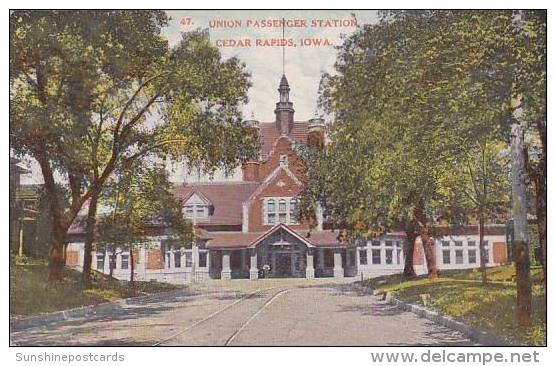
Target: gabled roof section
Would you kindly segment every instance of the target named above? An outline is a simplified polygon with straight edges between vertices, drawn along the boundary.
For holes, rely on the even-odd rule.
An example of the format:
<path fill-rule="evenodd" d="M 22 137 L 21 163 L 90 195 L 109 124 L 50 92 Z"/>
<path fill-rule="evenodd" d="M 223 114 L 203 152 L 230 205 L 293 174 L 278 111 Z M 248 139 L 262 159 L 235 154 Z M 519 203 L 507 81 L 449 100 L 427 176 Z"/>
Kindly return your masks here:
<path fill-rule="evenodd" d="M 260 124 L 260 133 L 261 151 L 261 155 L 268 156 L 273 148 L 276 141 L 281 135 L 276 126 L 276 122 L 266 122 Z M 307 144 L 308 128 L 308 122 L 295 121 L 293 127 L 288 136 L 292 140 L 299 144 Z"/>
<path fill-rule="evenodd" d="M 255 247 L 265 239 L 274 233 L 278 231 L 283 230 L 287 232 L 303 243 L 309 247 L 313 247 L 314 245 L 304 237 L 284 224 L 281 223 L 276 225 L 270 229 L 262 235 L 253 241 L 250 245 L 251 248 Z"/>
<path fill-rule="evenodd" d="M 212 203 L 203 193 L 199 191 L 194 189 L 188 195 L 182 199 L 182 205 L 184 205 L 192 198 L 196 196 L 197 197 L 205 204 L 207 205 L 211 205 Z"/>
<path fill-rule="evenodd" d="M 256 189 L 259 183 L 255 182 L 219 182 L 217 183 L 199 183 L 175 186 L 174 190 L 174 194 L 178 199 L 183 200 L 190 197 L 192 193 L 198 193 L 203 195 L 211 203 L 214 208 L 213 213 L 208 218 L 203 220 L 203 226 L 218 225 L 242 225 L 242 204 Z"/>
<path fill-rule="evenodd" d="M 245 203 L 248 205 L 250 205 L 253 199 L 261 193 L 278 175 L 282 170 L 299 186 L 303 186 L 303 184 L 287 166 L 279 165 L 266 177 L 247 199 Z"/>

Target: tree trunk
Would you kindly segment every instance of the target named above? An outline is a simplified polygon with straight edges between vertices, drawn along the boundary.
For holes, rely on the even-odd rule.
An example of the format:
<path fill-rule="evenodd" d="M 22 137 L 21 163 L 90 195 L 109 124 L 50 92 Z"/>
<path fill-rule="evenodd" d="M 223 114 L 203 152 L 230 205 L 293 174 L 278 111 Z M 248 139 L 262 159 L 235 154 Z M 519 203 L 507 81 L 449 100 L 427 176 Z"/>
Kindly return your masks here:
<path fill-rule="evenodd" d="M 48 280 L 50 282 L 57 282 L 61 280 L 62 276 L 62 270 L 65 264 L 64 259 L 64 243 L 65 239 L 66 231 L 57 221 L 54 225 L 51 240 L 49 253 Z"/>
<path fill-rule="evenodd" d="M 112 280 L 113 278 L 113 271 L 115 266 L 116 260 L 116 247 L 114 246 L 112 246 L 111 251 L 109 262 L 109 279 Z"/>
<path fill-rule="evenodd" d="M 487 276 L 486 267 L 486 262 L 487 260 L 486 255 L 486 251 L 483 244 L 484 240 L 484 217 L 482 213 L 479 216 L 479 244 L 478 242 L 479 248 L 480 264 L 482 284 L 486 284 L 488 280 Z"/>
<path fill-rule="evenodd" d="M 438 269 L 436 261 L 434 242 L 433 238 L 429 236 L 427 229 L 421 231 L 421 239 L 424 250 L 427 267 L 429 279 L 436 279 L 438 276 Z"/>
<path fill-rule="evenodd" d="M 543 279 L 546 283 L 547 264 L 546 266 L 547 251 L 546 247 L 547 237 L 547 207 L 546 184 L 546 164 L 541 162 L 544 167 L 540 166 L 534 181 L 535 195 L 535 201 L 539 244 L 541 251 L 541 263 L 543 270 Z"/>
<path fill-rule="evenodd" d="M 546 114 L 545 112 L 541 118 L 537 119 L 536 126 L 540 137 L 542 149 L 542 153 L 540 161 L 534 176 L 535 177 L 534 182 L 536 206 L 537 223 L 539 240 L 539 244 L 541 251 L 541 262 L 543 269 L 543 276 L 545 291 L 546 289 L 546 280 L 547 270 L 546 266 L 547 251 L 546 247 L 547 235 L 547 223 L 546 219 L 547 211 L 547 146 L 547 137 Z"/>
<path fill-rule="evenodd" d="M 522 129 L 518 122 L 514 120 L 511 129 L 512 185 L 512 209 L 514 224 L 514 258 L 516 269 L 517 295 L 517 310 L 516 315 L 518 324 L 525 327 L 531 325 L 532 296 L 530 276 L 530 266 L 528 242 L 527 221 L 527 191 L 525 157 L 525 148 Z"/>
<path fill-rule="evenodd" d="M 130 257 L 129 255 L 130 261 L 130 284 L 133 288 L 134 284 L 134 260 L 133 247 L 134 246 L 130 245 Z"/>
<path fill-rule="evenodd" d="M 416 278 L 416 273 L 414 267 L 414 258 L 413 260 L 414 254 L 415 242 L 417 235 L 413 229 L 406 231 L 406 235 L 407 239 L 404 243 L 404 271 L 403 273 L 405 278 L 407 279 Z"/>
<path fill-rule="evenodd" d="M 95 237 L 96 216 L 98 203 L 98 193 L 95 192 L 91 197 L 89 204 L 87 217 L 86 230 L 86 234 L 84 250 L 84 259 L 82 277 L 82 282 L 85 288 L 91 288 L 91 277 L 92 255 L 92 249 Z"/>

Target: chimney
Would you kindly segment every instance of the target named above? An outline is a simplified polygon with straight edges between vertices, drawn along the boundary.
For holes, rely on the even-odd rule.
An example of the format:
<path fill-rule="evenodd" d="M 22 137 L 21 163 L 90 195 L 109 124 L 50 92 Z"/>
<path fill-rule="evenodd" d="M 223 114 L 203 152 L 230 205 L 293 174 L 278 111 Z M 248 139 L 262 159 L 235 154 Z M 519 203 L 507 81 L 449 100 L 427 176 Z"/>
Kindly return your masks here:
<path fill-rule="evenodd" d="M 259 171 L 260 163 L 257 161 L 248 161 L 244 163 L 243 163 L 242 167 L 243 181 L 250 182 L 259 182 L 260 178 L 259 175 Z"/>
<path fill-rule="evenodd" d="M 253 160 L 244 162 L 242 166 L 243 181 L 259 181 L 259 168 L 260 164 L 258 161 L 258 155 Z M 250 119 L 243 121 L 243 129 L 246 134 L 258 140 L 260 136 L 260 125 L 259 121 L 255 119 L 252 112 Z"/>
<path fill-rule="evenodd" d="M 324 119 L 319 117 L 315 117 L 310 119 L 308 125 L 308 135 L 307 142 L 308 146 L 315 149 L 320 150 L 324 148 L 325 140 L 325 128 Z"/>

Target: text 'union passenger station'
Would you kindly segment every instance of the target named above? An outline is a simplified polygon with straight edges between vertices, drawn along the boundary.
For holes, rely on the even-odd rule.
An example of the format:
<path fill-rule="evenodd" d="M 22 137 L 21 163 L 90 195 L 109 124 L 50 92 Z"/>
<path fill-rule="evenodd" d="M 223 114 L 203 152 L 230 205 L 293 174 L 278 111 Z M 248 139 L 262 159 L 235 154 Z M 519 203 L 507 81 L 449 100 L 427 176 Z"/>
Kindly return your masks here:
<path fill-rule="evenodd" d="M 283 75 L 279 84 L 279 101 L 275 104 L 275 121 L 262 123 L 253 119 L 244 121 L 245 132 L 258 135 L 260 142 L 259 158 L 242 164 L 242 181 L 227 181 L 199 183 L 182 182 L 176 185 L 174 192 L 182 205 L 183 214 L 195 224 L 197 234 L 194 243 L 180 243 L 169 239 L 168 230 L 163 224 L 150 226 L 151 242 L 147 245 L 138 247 L 133 254 L 136 279 L 165 281 L 175 283 L 213 279 L 257 279 L 263 277 L 284 278 L 294 277 L 305 278 L 361 276 L 366 278 L 403 271 L 404 264 L 403 243 L 405 235 L 399 232 L 389 233 L 375 239 L 350 243 L 343 241 L 338 232 L 328 228 L 321 209 L 317 208 L 315 224 L 299 221 L 296 212 L 298 197 L 302 191 L 305 173 L 298 152 L 301 145 L 317 150 L 325 145 L 325 125 L 321 117 L 302 121 L 295 121 L 293 104 L 289 98 L 290 89 L 287 78 Z M 483 245 L 487 250 L 487 262 L 489 266 L 505 262 L 507 257 L 505 226 L 495 225 L 486 228 L 484 243 L 479 243 L 477 228 L 472 226 L 442 232 L 435 240 L 436 256 L 439 268 L 467 268 L 479 266 L 479 246 Z M 111 265 L 114 277 L 127 280 L 130 276 L 130 253 L 116 248 L 115 262 L 107 259 L 113 257 L 109 251 L 99 250 L 93 252 L 93 269 L 108 273 Z M 83 221 L 77 220 L 70 230 L 66 255 L 67 266 L 79 268 L 83 265 L 84 232 Z M 422 246 L 415 245 L 414 261 L 417 273 L 426 273 Z"/>

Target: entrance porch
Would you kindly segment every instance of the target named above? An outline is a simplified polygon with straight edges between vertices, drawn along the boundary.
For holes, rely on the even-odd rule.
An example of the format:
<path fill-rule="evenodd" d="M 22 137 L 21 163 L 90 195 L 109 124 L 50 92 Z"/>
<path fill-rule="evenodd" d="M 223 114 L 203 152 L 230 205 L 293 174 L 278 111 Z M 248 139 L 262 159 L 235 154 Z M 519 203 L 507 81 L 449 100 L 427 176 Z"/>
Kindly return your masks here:
<path fill-rule="evenodd" d="M 317 247 L 303 237 L 285 227 L 277 227 L 261 237 L 245 248 L 215 249 L 210 251 L 211 263 L 210 273 L 212 278 L 230 279 L 287 278 L 313 278 L 330 277 L 339 278 L 356 276 L 358 272 L 355 248 L 335 247 Z"/>

